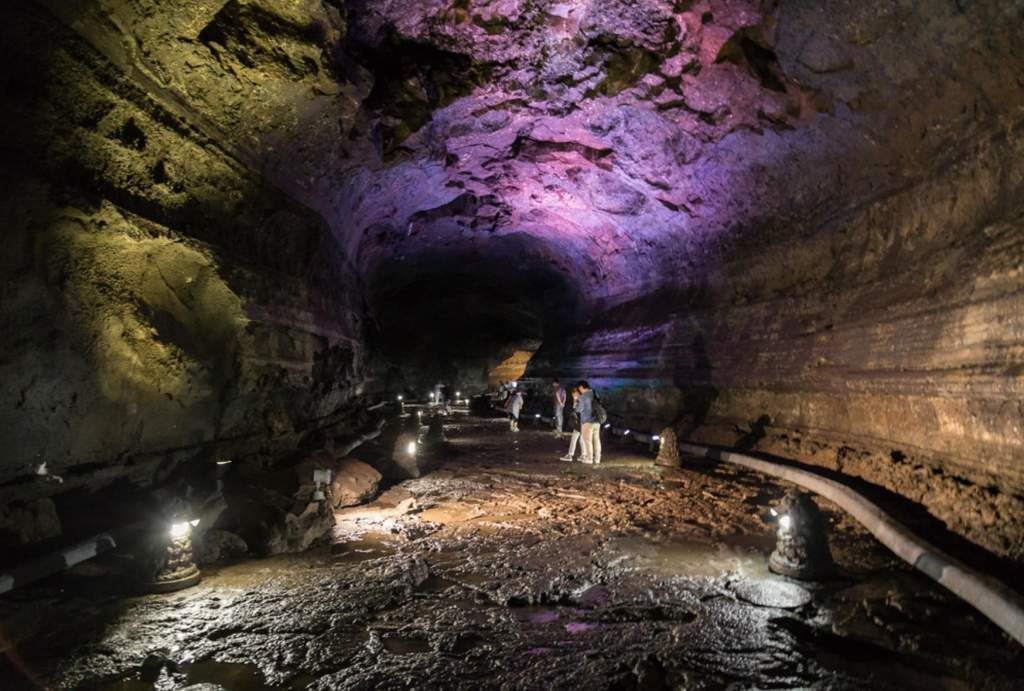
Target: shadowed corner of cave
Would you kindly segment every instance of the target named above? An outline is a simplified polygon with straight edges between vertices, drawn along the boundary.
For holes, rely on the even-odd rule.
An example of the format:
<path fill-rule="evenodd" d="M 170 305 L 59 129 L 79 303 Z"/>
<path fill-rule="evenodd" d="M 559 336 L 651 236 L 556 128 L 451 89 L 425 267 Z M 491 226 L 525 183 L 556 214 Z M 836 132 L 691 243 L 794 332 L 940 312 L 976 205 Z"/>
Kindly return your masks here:
<path fill-rule="evenodd" d="M 1017 690 L 1024 675 L 1024 177 L 1024 85 L 1020 3 L 768 3 L 752 0 L 346 2 L 33 0 L 0 5 L 0 236 L 0 689 L 146 690 L 505 689 L 931 688 Z M 575 418 L 573 391 L 594 416 Z"/>

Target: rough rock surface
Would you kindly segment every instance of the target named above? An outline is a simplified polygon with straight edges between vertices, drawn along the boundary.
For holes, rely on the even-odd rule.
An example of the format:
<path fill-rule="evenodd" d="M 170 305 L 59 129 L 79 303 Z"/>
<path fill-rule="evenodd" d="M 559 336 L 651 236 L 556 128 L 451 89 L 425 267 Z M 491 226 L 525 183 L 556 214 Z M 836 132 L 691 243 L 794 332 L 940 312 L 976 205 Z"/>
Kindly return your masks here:
<path fill-rule="evenodd" d="M 247 543 L 239 536 L 228 531 L 217 529 L 213 529 L 204 532 L 200 538 L 193 540 L 193 545 L 195 561 L 200 566 L 210 565 L 219 561 L 242 557 L 248 553 L 249 549 Z"/>
<path fill-rule="evenodd" d="M 919 501 L 961 534 L 1001 554 L 1024 557 L 1024 362 L 1022 353 L 1024 72 L 1019 2 L 766 2 L 739 0 L 357 2 L 240 0 L 203 3 L 34 0 L 2 9 L 3 80 L 12 103 L 0 118 L 6 153 L 0 179 L 10 192 L 0 211 L 11 251 L 3 253 L 0 440 L 14 452 L 0 466 L 0 493 L 28 501 L 57 492 L 57 485 L 23 481 L 43 462 L 74 486 L 163 481 L 181 464 L 223 452 L 279 454 L 370 389 L 456 376 L 480 383 L 515 343 L 544 341 L 527 374 L 588 377 L 605 394 L 616 417 L 653 432 L 671 423 L 681 436 L 779 453 L 851 473 Z"/>
<path fill-rule="evenodd" d="M 596 468 L 554 460 L 562 446 L 545 431 L 522 431 L 512 442 L 500 423 L 479 423 L 447 430 L 460 455 L 446 460 L 437 472 L 398 487 L 415 505 L 402 512 L 389 495 L 377 504 L 341 511 L 334 551 L 277 557 L 207 571 L 199 587 L 172 595 L 109 601 L 96 583 L 24 592 L 19 601 L 0 600 L 0 620 L 15 623 L 21 657 L 49 688 L 86 688 L 93 684 L 129 685 L 152 671 L 156 688 L 177 688 L 202 682 L 243 689 L 265 685 L 319 689 L 407 688 L 502 689 L 562 688 L 625 689 L 819 688 L 846 689 L 965 688 L 994 691 L 1019 687 L 1024 652 L 962 602 L 891 556 L 844 514 L 827 505 L 832 548 L 845 576 L 816 585 L 797 585 L 766 571 L 774 530 L 758 514 L 784 494 L 785 486 L 752 473 L 726 467 L 658 468 L 647 458 L 609 444 L 607 462 Z M 42 627 L 33 622 L 49 611 L 62 613 L 55 624 Z M 13 680 L 4 689 L 38 688 Z M 5 657 L 0 672 L 13 671 Z"/>
<path fill-rule="evenodd" d="M 288 450 L 313 428 L 336 422 L 363 385 L 362 306 L 347 290 L 356 277 L 337 268 L 342 256 L 321 217 L 264 179 L 253 158 L 207 127 L 203 117 L 112 53 L 125 48 L 119 41 L 100 40 L 85 23 L 68 29 L 69 4 L 27 3 L 3 8 L 3 84 L 13 101 L 0 120 L 6 154 L 0 177 L 8 193 L 0 210 L 7 248 L 0 262 L 4 285 L 0 314 L 0 376 L 4 382 L 0 419 L 0 439 L 7 451 L 0 466 L 0 503 L 79 490 L 94 492 L 116 482 L 145 486 L 163 482 L 184 465 L 257 453 L 271 456 Z M 43 464 L 62 484 L 36 474 Z"/>
<path fill-rule="evenodd" d="M 62 532 L 61 524 L 53 501 L 46 497 L 32 501 L 24 502 L 17 501 L 11 502 L 0 509 L 0 545 L 7 547 L 16 547 L 59 536 Z"/>

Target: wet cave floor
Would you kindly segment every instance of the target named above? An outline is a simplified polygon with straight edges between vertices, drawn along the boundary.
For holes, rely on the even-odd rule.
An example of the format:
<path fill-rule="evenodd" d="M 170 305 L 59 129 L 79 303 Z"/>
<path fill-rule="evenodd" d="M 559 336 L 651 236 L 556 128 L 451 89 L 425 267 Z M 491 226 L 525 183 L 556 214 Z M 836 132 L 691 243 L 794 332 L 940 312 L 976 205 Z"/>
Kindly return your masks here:
<path fill-rule="evenodd" d="M 448 443 L 434 473 L 389 488 L 375 503 L 341 511 L 331 547 L 206 570 L 201 585 L 175 594 L 126 598 L 98 587 L 34 588 L 5 605 L 5 627 L 21 618 L 20 646 L 7 645 L 6 675 L 16 667 L 36 681 L 13 681 L 2 688 L 165 689 L 298 689 L 557 688 L 590 689 L 849 688 L 1012 689 L 1024 678 L 1024 651 L 964 603 L 898 561 L 845 514 L 820 501 L 832 524 L 831 545 L 839 573 L 824 584 L 803 584 L 773 575 L 766 569 L 774 532 L 763 516 L 787 487 L 750 472 L 692 461 L 682 470 L 658 468 L 640 448 L 606 444 L 606 461 L 597 467 L 558 462 L 568 443 L 537 427 L 513 436 L 502 422 L 457 417 L 446 429 Z"/>

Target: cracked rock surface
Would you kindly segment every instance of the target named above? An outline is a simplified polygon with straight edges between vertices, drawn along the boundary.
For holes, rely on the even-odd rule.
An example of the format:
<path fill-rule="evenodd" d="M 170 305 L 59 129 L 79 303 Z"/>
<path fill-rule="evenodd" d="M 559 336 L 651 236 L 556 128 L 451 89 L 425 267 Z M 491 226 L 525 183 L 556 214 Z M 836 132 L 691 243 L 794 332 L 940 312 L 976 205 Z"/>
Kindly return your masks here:
<path fill-rule="evenodd" d="M 769 479 L 734 469 L 686 461 L 681 469 L 663 469 L 628 447 L 609 444 L 606 463 L 593 467 L 554 461 L 564 446 L 545 431 L 527 430 L 513 437 L 500 421 L 462 420 L 448 426 L 449 447 L 436 473 L 397 484 L 372 504 L 340 510 L 332 549 L 246 562 L 206 571 L 201 585 L 178 594 L 121 599 L 109 597 L 101 581 L 70 580 L 62 588 L 36 587 L 3 604 L 4 621 L 36 621 L 19 629 L 17 647 L 23 670 L 58 688 L 174 689 L 202 683 L 229 689 L 562 688 L 946 688 L 1011 689 L 1024 671 L 1021 650 L 970 608 L 894 559 L 847 516 L 823 503 L 840 574 L 823 583 L 799 583 L 773 575 L 765 568 L 774 530 L 760 517 L 787 489 Z M 4 688 L 29 687 L 9 676 Z"/>

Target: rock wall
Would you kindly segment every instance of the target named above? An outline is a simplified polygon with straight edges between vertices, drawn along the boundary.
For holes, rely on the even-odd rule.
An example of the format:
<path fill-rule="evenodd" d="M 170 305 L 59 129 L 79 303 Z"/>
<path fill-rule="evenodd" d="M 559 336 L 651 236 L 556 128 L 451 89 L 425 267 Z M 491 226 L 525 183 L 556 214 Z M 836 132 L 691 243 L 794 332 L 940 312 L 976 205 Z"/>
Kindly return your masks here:
<path fill-rule="evenodd" d="M 46 11 L 29 4 L 4 10 L 2 63 L 4 91 L 13 97 L 0 117 L 4 146 L 0 183 L 7 190 L 0 214 L 6 248 L 0 259 L 3 293 L 0 303 L 0 443 L 6 450 L 0 465 L 0 513 L 23 512 L 43 496 L 81 489 L 93 492 L 115 481 L 145 486 L 162 482 L 184 462 L 288 450 L 313 429 L 334 423 L 359 394 L 365 381 L 362 301 L 341 250 L 320 216 L 276 188 L 231 141 L 211 139 L 202 114 L 169 102 Z M 24 542 L 12 528 L 7 537 Z"/>
<path fill-rule="evenodd" d="M 187 458 L 292 448 L 310 430 L 339 418 L 359 393 L 406 385 L 421 391 L 442 377 L 467 390 L 524 341 L 545 341 L 529 368 L 535 376 L 588 377 L 609 393 L 614 412 L 639 427 L 676 423 L 681 435 L 785 453 L 861 475 L 925 503 L 959 532 L 1001 553 L 1021 557 L 1021 272 L 1020 141 L 1024 110 L 1019 3 L 702 0 L 356 2 L 245 0 L 175 3 L 152 0 L 33 0 L 0 7 L 0 79 L 10 102 L 0 115 L 4 154 L 0 180 L 10 192 L 0 211 L 9 250 L 2 258 L 0 439 L 13 450 L 0 464 L 0 494 L 27 503 L 0 517 L 0 526 L 37 515 L 35 535 L 54 532 L 49 493 L 117 481 L 160 482 Z"/>
<path fill-rule="evenodd" d="M 546 345 L 530 365 L 533 377 L 556 373 L 585 376 L 606 396 L 615 415 L 635 428 L 657 430 L 670 423 L 684 438 L 778 454 L 858 476 L 920 502 L 957 532 L 1001 555 L 1024 558 L 1024 287 L 1024 171 L 1018 166 L 1024 151 L 1024 133 L 1017 129 L 980 147 L 937 176 L 857 208 L 810 236 L 787 242 L 777 237 L 751 237 L 692 289 L 605 307 L 575 339 Z"/>

